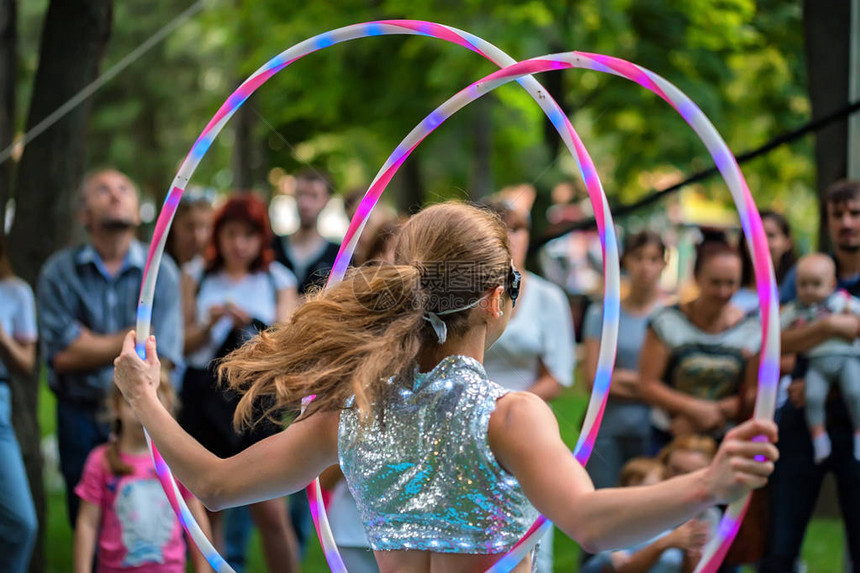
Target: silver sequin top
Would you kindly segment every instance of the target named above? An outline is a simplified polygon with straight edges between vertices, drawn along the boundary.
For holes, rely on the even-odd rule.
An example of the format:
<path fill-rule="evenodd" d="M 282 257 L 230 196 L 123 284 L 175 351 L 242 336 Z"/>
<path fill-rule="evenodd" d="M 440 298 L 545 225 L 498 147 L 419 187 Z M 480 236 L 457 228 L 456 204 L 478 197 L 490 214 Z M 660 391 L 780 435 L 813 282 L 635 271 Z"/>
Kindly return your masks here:
<path fill-rule="evenodd" d="M 339 454 L 341 467 L 360 511 L 371 547 L 375 550 L 398 550 L 409 549 L 451 553 L 493 554 L 506 551 L 523 535 L 538 516 L 513 476 L 500 467 L 490 449 L 488 438 L 488 423 L 497 401 L 508 391 L 489 380 L 479 361 L 463 356 L 448 356 L 429 373 L 414 372 L 412 379 L 398 385 L 383 413 L 382 420 L 360 430 L 357 410 L 344 410 L 341 414 L 339 428 Z"/>

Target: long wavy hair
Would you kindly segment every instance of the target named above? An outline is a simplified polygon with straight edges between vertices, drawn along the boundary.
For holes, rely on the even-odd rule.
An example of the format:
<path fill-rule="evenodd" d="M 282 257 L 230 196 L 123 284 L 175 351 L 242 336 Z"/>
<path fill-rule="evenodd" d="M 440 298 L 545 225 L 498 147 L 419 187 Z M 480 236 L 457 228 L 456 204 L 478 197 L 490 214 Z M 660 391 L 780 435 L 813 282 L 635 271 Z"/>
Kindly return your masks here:
<path fill-rule="evenodd" d="M 238 429 L 254 424 L 259 413 L 254 404 L 268 404 L 264 416 L 278 423 L 283 410 L 296 410 L 305 396 L 315 395 L 304 415 L 344 408 L 352 396 L 364 422 L 379 413 L 387 395 L 411 370 L 423 344 L 439 344 L 434 330 L 424 318 L 425 313 L 459 308 L 481 299 L 489 289 L 505 285 L 511 264 L 506 228 L 495 214 L 466 204 L 452 202 L 431 206 L 407 220 L 397 237 L 394 263 L 371 264 L 350 270 L 342 282 L 311 295 L 286 323 L 275 325 L 226 357 L 219 366 L 219 377 L 242 396 L 233 420 Z M 477 322 L 480 313 L 460 312 L 439 316 L 447 325 L 449 337 L 461 336 Z"/>

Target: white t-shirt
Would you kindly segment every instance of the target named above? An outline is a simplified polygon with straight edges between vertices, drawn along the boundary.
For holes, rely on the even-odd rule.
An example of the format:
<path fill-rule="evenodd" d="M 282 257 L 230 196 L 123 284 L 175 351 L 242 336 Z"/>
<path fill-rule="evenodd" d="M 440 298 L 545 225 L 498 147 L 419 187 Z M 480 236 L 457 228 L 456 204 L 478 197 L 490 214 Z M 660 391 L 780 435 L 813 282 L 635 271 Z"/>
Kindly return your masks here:
<path fill-rule="evenodd" d="M 17 341 L 21 343 L 31 343 L 36 342 L 38 336 L 34 296 L 32 290 L 26 282 L 16 276 L 0 280 L 0 325 L 4 331 Z M 9 373 L 5 365 L 0 361 L 0 379 L 6 378 Z"/>
<path fill-rule="evenodd" d="M 539 374 L 539 360 L 543 363 L 551 374 L 564 386 L 572 386 L 575 361 L 575 344 L 571 311 L 565 294 L 558 286 L 532 273 L 527 273 L 525 288 L 517 302 L 517 308 L 504 333 L 486 353 L 484 359 L 484 366 L 490 379 L 506 388 L 517 391 L 526 390 L 534 384 Z"/>
<path fill-rule="evenodd" d="M 223 271 L 192 277 L 198 285 L 196 317 L 198 324 L 204 325 L 208 323 L 211 307 L 232 303 L 254 318 L 267 325 L 273 324 L 276 320 L 277 293 L 297 285 L 295 275 L 278 262 L 271 262 L 267 271 L 259 271 L 235 281 Z M 209 339 L 205 345 L 190 355 L 187 360 L 188 365 L 195 368 L 205 368 L 227 338 L 233 326 L 229 316 L 225 316 L 214 325 L 210 332 Z"/>
<path fill-rule="evenodd" d="M 331 528 L 336 544 L 341 547 L 364 548 L 370 549 L 370 545 L 355 501 L 350 492 L 345 479 L 341 479 L 335 486 L 328 507 L 328 515 Z"/>

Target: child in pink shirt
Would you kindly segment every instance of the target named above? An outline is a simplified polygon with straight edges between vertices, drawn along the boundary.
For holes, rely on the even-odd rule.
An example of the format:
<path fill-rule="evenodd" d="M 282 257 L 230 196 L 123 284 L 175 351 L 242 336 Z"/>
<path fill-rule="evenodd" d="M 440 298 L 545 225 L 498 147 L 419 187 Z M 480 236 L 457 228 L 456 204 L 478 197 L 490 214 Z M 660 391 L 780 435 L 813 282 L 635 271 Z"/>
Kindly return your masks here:
<path fill-rule="evenodd" d="M 147 448 L 143 428 L 115 386 L 111 400 L 115 439 L 94 449 L 87 459 L 81 480 L 74 490 L 81 500 L 75 533 L 75 573 L 93 573 L 93 559 L 97 560 L 96 573 L 108 573 L 132 571 L 142 573 L 185 573 L 186 545 L 181 527 L 158 480 Z M 209 530 L 202 504 L 179 484 L 181 493 L 204 531 Z M 168 381 L 162 380 L 159 390 L 161 401 L 170 408 L 175 402 L 175 395 Z M 193 547 L 192 556 L 195 572 L 211 571 L 203 556 Z"/>

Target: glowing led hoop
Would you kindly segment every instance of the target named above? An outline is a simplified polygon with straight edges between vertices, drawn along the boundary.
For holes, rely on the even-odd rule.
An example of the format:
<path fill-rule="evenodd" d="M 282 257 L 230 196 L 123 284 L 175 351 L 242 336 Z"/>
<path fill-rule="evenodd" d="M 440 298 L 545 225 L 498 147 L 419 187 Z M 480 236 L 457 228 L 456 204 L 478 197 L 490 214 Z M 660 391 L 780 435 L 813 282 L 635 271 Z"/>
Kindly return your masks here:
<path fill-rule="evenodd" d="M 431 22 L 407 20 L 390 20 L 353 25 L 323 33 L 293 46 L 267 62 L 236 89 L 219 109 L 198 138 L 183 162 L 171 186 L 156 224 L 144 272 L 137 313 L 137 352 L 142 358 L 145 354 L 144 342 L 149 335 L 153 296 L 157 274 L 170 226 L 182 194 L 199 163 L 224 125 L 253 92 L 276 73 L 307 54 L 338 43 L 362 37 L 384 35 L 420 35 L 438 38 L 461 45 L 483 56 L 501 67 L 516 62 L 512 58 L 491 44 L 467 32 Z M 147 434 L 147 439 L 158 476 L 179 519 L 201 551 L 216 571 L 227 572 L 233 571 L 204 536 L 179 493 L 172 474 Z M 613 367 L 617 337 L 618 288 L 607 281 L 605 309 L 615 305 L 615 311 L 610 313 L 605 310 L 598 365 L 598 378 L 604 377 L 607 389 Z M 333 539 L 323 505 L 319 484 L 316 480 L 308 489 L 310 509 L 327 560 L 333 572 L 346 571 Z M 556 102 L 533 78 L 525 77 L 518 80 L 556 125 L 564 123 L 566 131 L 575 135 L 574 130 Z M 606 391 L 599 405 L 594 404 L 601 394 L 594 392 L 577 449 L 580 458 L 587 459 L 605 406 Z M 595 212 L 611 219 L 609 208 L 589 157 L 587 169 L 580 164 Z M 351 235 L 350 248 L 345 251 L 343 243 L 338 255 L 345 269 L 369 212 L 360 207 L 357 216 L 365 217 L 360 226 L 350 225 Z M 604 251 L 604 273 L 610 268 Z M 583 162 L 588 155 L 580 144 Z M 616 251 L 614 266 L 616 274 L 618 267 Z M 610 224 L 610 231 L 614 240 L 614 229 Z M 547 531 L 548 524 L 539 531 Z"/>

